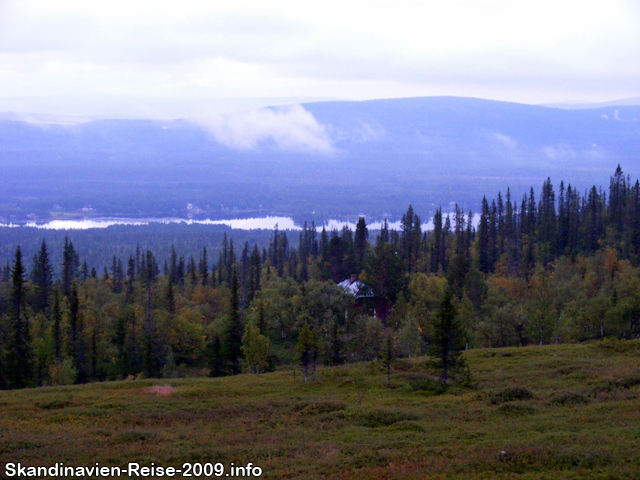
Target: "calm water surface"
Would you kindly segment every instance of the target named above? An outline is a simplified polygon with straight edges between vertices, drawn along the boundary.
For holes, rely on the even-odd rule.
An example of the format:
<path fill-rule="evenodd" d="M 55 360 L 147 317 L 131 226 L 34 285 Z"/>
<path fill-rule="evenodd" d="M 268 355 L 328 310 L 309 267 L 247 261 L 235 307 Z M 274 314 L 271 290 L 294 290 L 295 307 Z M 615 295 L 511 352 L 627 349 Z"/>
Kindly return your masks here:
<path fill-rule="evenodd" d="M 147 225 L 151 223 L 160 223 L 164 224 L 177 223 L 207 225 L 226 225 L 233 229 L 249 230 L 262 229 L 273 230 L 276 226 L 281 230 L 289 230 L 298 231 L 302 229 L 301 225 L 295 224 L 292 218 L 279 216 L 268 216 L 252 218 L 225 220 L 198 220 L 178 218 L 148 218 L 144 219 L 122 218 L 101 218 L 74 220 L 54 220 L 47 222 L 29 222 L 23 225 L 13 224 L 4 224 L 0 223 L 0 227 L 24 227 L 57 230 L 79 230 L 99 228 L 106 228 L 113 225 Z M 321 225 L 316 225 L 317 229 L 321 230 L 323 226 L 329 231 L 334 229 L 341 230 L 345 225 L 355 231 L 356 224 L 339 220 L 330 220 Z M 366 223 L 369 230 L 379 230 L 383 222 L 377 221 Z M 396 230 L 401 230 L 401 222 L 389 222 L 389 228 Z M 433 230 L 432 219 L 429 222 L 422 224 L 422 230 Z M 476 227 L 479 222 L 479 215 L 475 214 L 472 222 Z"/>

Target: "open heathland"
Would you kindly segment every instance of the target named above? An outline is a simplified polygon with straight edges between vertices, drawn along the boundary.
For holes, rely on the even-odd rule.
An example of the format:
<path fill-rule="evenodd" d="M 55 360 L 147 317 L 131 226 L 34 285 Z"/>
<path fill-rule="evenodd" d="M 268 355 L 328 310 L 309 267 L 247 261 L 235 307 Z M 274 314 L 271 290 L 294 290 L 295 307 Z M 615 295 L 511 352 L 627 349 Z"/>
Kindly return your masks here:
<path fill-rule="evenodd" d="M 304 381 L 300 371 L 290 370 L 216 378 L 143 379 L 70 386 L 46 387 L 0 392 L 0 462 L 3 476 L 7 462 L 49 466 L 61 461 L 66 465 L 126 466 L 129 461 L 147 465 L 181 468 L 184 462 L 221 463 L 227 469 L 251 462 L 262 469 L 262 478 L 436 478 L 549 479 L 634 478 L 640 470 L 640 455 L 637 449 L 640 432 L 640 341 L 605 340 L 586 344 L 469 350 L 464 355 L 473 378 L 468 386 L 453 382 L 443 391 L 426 357 L 395 361 L 391 376 L 391 388 L 387 388 L 386 369 L 380 361 L 317 369 L 317 380 Z"/>

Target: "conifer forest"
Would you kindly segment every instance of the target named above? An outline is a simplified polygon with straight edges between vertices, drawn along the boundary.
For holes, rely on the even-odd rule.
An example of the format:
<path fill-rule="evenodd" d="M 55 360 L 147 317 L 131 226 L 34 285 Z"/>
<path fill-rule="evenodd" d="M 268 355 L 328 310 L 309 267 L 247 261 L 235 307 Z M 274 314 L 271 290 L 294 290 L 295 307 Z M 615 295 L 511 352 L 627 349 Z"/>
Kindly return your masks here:
<path fill-rule="evenodd" d="M 316 365 L 331 365 L 379 359 L 387 366 L 394 357 L 410 358 L 428 353 L 439 359 L 443 381 L 464 373 L 459 353 L 467 349 L 572 343 L 608 337 L 631 339 L 640 336 L 640 185 L 618 168 L 610 178 L 608 189 L 593 187 L 585 191 L 547 179 L 538 192 L 533 188 L 520 199 L 512 198 L 509 189 L 490 199 L 482 199 L 477 225 L 472 212 L 436 210 L 432 230 L 423 231 L 421 218 L 409 205 L 396 232 L 385 223 L 377 235 L 370 233 L 363 217 L 355 228 L 329 231 L 306 223 L 300 232 L 273 230 L 265 247 L 225 235 L 221 245 L 200 244 L 196 257 L 172 246 L 168 260 L 159 260 L 158 252 L 139 248 L 124 255 L 118 250 L 106 266 L 91 266 L 77 252 L 92 249 L 91 245 L 75 245 L 66 238 L 61 251 L 53 250 L 43 239 L 35 257 L 26 259 L 19 245 L 12 254 L 12 260 L 0 269 L 0 388 L 7 389 L 146 377 L 219 376 L 270 371 L 285 365 L 300 365 L 306 377 L 313 377 Z"/>

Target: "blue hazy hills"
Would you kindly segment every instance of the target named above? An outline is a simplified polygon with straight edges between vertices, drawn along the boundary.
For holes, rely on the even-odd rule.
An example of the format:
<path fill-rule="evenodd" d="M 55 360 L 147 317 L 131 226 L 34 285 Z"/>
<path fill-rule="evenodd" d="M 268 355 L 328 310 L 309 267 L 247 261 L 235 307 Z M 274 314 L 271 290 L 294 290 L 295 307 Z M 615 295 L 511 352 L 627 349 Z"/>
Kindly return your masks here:
<path fill-rule="evenodd" d="M 226 216 L 264 214 L 284 214 L 306 219 L 363 214 L 400 216 L 410 203 L 425 218 L 438 206 L 456 202 L 476 211 L 483 194 L 492 197 L 509 186 L 515 199 L 532 186 L 537 190 L 548 176 L 557 187 L 561 179 L 578 187 L 605 186 L 618 163 L 635 180 L 640 172 L 640 106 L 618 106 L 573 110 L 460 97 L 427 97 L 354 102 L 348 101 L 308 103 L 299 107 L 270 109 L 210 119 L 190 120 L 94 120 L 71 125 L 33 121 L 6 114 L 0 117 L 0 218 L 20 221 L 32 212 L 44 220 L 51 210 L 75 211 L 89 204 L 103 215 L 183 215 L 188 202 L 199 206 L 202 216 Z"/>

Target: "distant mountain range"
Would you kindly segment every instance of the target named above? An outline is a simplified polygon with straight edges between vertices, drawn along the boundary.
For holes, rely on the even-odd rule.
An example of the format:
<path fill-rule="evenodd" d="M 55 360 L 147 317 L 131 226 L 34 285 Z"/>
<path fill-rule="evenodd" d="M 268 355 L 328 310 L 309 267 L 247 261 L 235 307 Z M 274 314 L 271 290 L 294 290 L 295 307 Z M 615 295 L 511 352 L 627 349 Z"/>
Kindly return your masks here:
<path fill-rule="evenodd" d="M 640 105 L 616 105 L 585 109 L 566 109 L 457 97 L 426 97 L 355 102 L 347 101 L 305 103 L 300 106 L 272 108 L 205 117 L 194 120 L 100 120 L 78 119 L 57 124 L 55 118 L 0 116 L 0 218 L 20 221 L 31 213 L 43 219 L 53 212 L 74 212 L 89 205 L 102 215 L 185 215 L 188 202 L 198 207 L 199 215 L 214 217 L 276 213 L 307 219 L 366 214 L 377 218 L 386 214 L 397 218 L 411 202 L 419 213 L 427 218 L 437 206 L 455 202 L 476 210 L 483 194 L 492 197 L 510 186 L 515 197 L 533 185 L 537 190 L 548 175 L 556 185 L 562 179 L 582 188 L 592 185 L 605 185 L 618 164 L 635 179 L 640 173 Z"/>
<path fill-rule="evenodd" d="M 640 105 L 640 97 L 634 97 L 630 98 L 622 99 L 612 101 L 591 103 L 593 102 L 564 102 L 543 104 L 542 106 L 555 107 L 553 108 L 576 109 L 587 109 L 616 106 L 630 106 L 634 105 L 636 106 Z"/>

